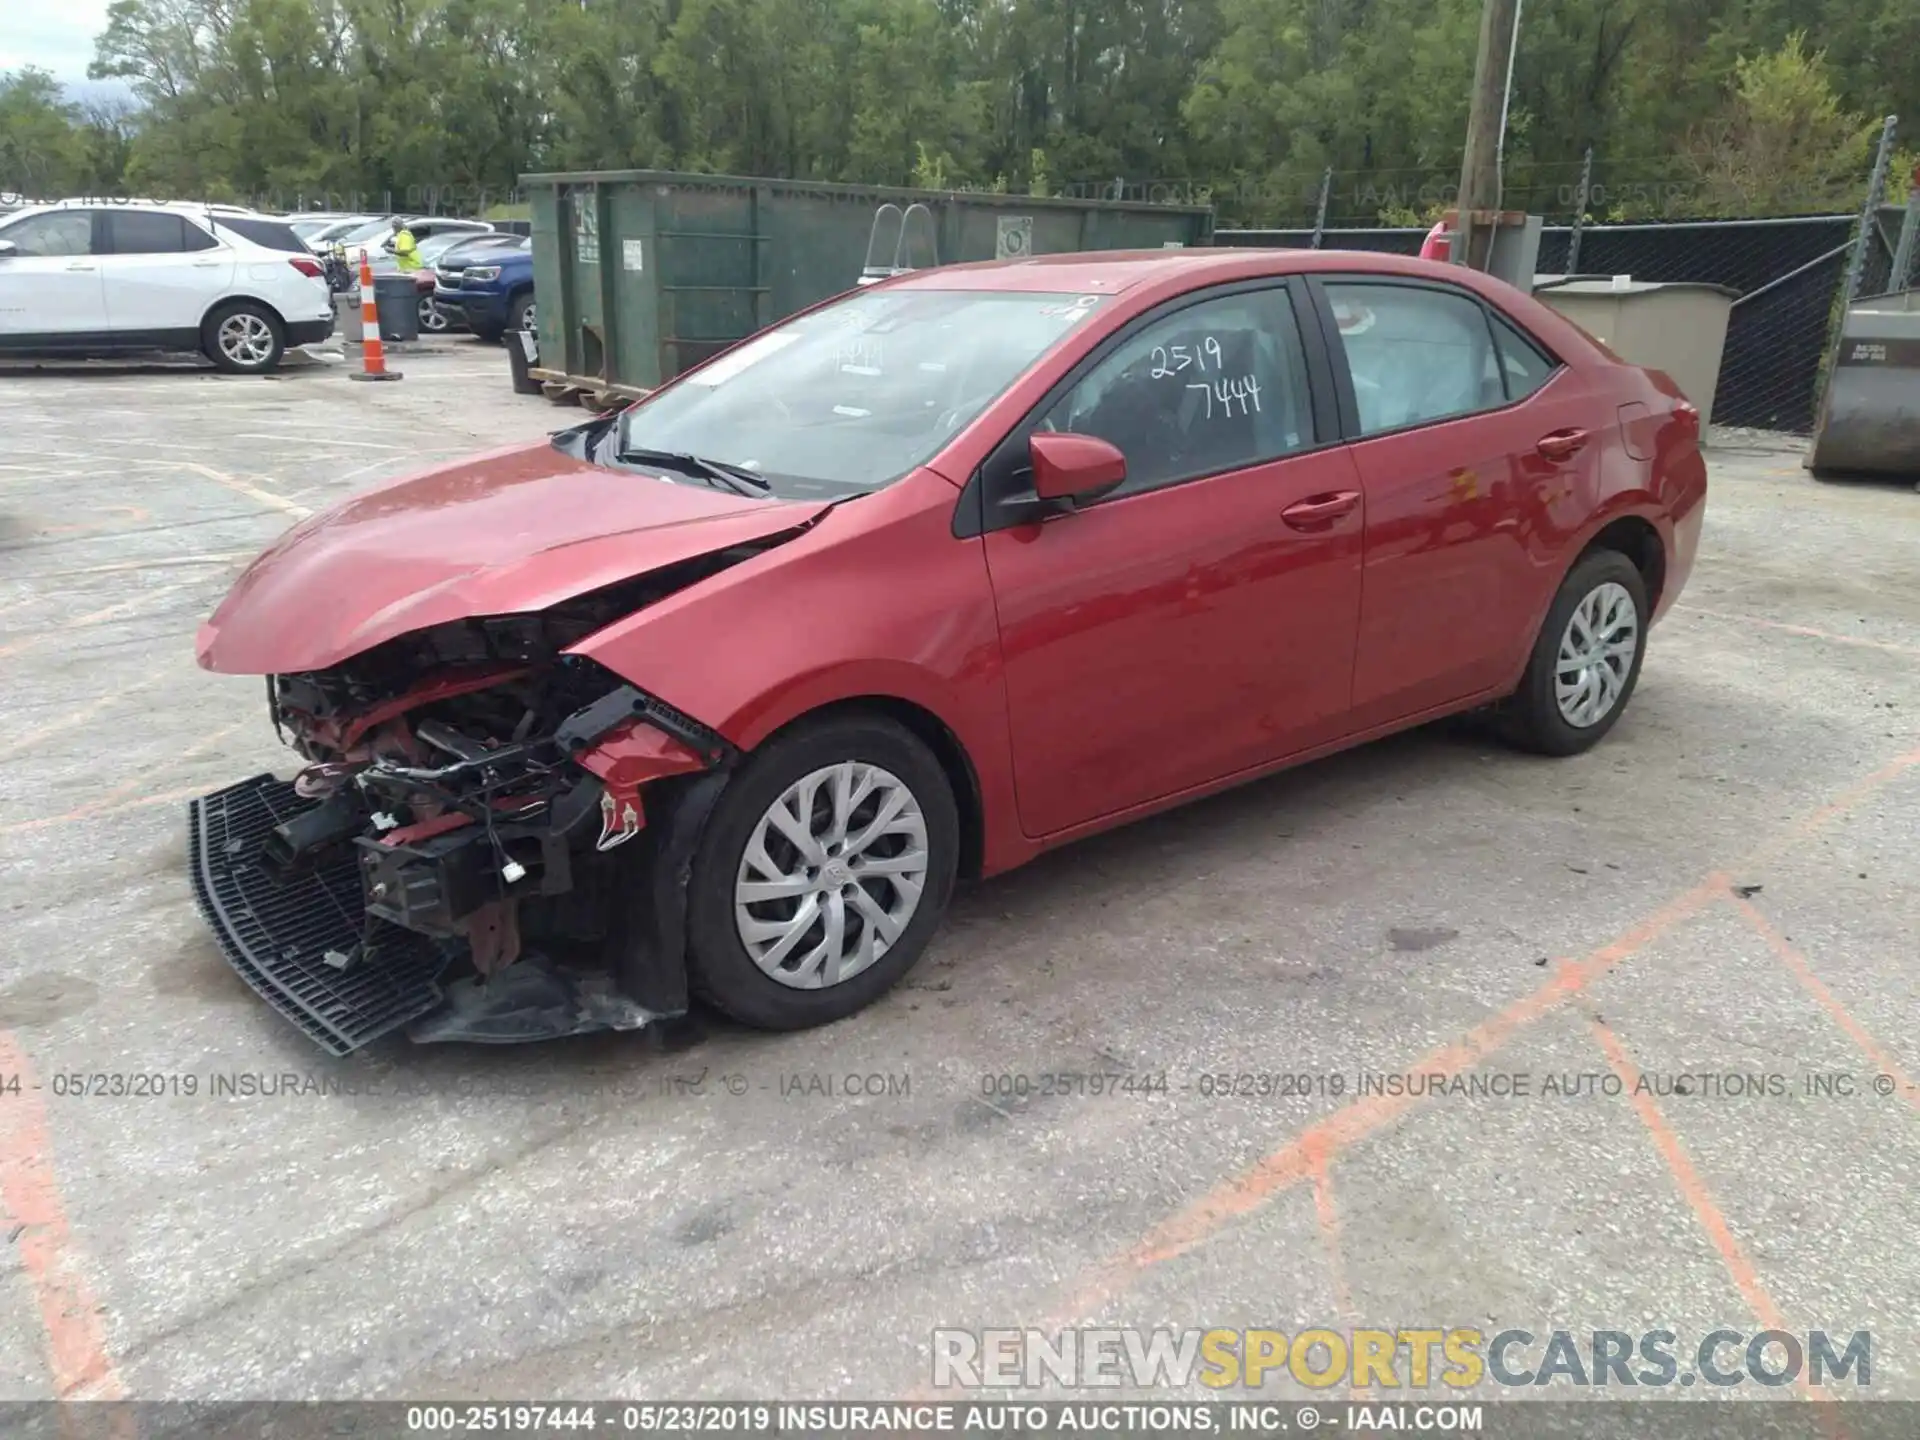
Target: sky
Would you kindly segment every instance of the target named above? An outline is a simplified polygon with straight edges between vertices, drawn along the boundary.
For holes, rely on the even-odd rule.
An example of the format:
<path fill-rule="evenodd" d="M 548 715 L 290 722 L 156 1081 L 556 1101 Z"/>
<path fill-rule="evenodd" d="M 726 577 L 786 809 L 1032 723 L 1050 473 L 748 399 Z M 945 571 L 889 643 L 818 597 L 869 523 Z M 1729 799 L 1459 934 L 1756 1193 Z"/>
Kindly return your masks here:
<path fill-rule="evenodd" d="M 109 0 L 0 0 L 0 71 L 9 71 L 32 65 L 47 70 L 62 82 L 84 82 L 96 35 L 105 28 Z"/>

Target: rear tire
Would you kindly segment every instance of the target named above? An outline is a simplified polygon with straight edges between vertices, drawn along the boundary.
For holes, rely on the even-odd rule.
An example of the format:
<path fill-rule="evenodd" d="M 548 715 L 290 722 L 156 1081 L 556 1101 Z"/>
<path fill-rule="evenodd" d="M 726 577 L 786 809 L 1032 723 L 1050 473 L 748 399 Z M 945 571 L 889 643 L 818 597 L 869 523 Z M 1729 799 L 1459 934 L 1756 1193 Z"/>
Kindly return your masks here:
<path fill-rule="evenodd" d="M 894 723 L 875 716 L 849 715 L 806 725 L 776 739 L 751 757 L 722 793 L 694 857 L 688 907 L 690 977 L 694 993 L 736 1021 L 766 1030 L 797 1030 L 836 1021 L 871 1004 L 902 978 L 922 954 L 947 907 L 957 870 L 959 829 L 955 800 L 943 769 L 922 742 Z"/>
<path fill-rule="evenodd" d="M 276 369 L 283 355 L 285 346 L 284 328 L 278 315 L 266 306 L 254 301 L 234 301 L 218 307 L 208 315 L 202 326 L 202 352 L 219 370 L 236 374 L 264 374 Z"/>
<path fill-rule="evenodd" d="M 1502 736 L 1516 746 L 1543 755 L 1562 757 L 1581 753 L 1599 742 L 1618 720 L 1631 699 L 1643 661 L 1650 607 L 1643 577 L 1630 559 L 1615 550 L 1597 550 L 1583 557 L 1566 577 L 1545 619 L 1521 684 L 1498 712 Z"/>

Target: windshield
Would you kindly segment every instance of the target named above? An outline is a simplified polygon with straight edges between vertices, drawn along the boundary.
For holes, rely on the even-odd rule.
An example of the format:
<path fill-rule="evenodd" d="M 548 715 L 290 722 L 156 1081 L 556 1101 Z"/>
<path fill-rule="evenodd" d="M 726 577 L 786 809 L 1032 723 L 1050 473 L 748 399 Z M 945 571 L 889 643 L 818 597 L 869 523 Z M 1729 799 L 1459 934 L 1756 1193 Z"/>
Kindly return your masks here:
<path fill-rule="evenodd" d="M 843 496 L 881 488 L 926 461 L 1065 335 L 1096 311 L 1102 297 L 1022 292 L 947 291 L 916 289 L 864 291 L 744 341 L 675 385 L 625 412 L 601 458 L 616 464 L 621 451 L 689 455 L 760 474 L 776 494 L 803 498 Z"/>

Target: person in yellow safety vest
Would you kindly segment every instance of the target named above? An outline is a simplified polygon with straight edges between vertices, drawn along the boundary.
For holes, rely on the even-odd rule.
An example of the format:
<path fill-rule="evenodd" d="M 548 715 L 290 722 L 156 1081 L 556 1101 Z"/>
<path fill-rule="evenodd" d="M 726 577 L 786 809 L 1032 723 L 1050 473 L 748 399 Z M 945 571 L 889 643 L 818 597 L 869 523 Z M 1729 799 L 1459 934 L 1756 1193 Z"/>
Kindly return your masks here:
<path fill-rule="evenodd" d="M 417 242 L 403 219 L 396 217 L 393 221 L 394 233 L 390 248 L 395 257 L 397 269 L 402 272 L 419 271 L 422 263 L 417 252 Z"/>

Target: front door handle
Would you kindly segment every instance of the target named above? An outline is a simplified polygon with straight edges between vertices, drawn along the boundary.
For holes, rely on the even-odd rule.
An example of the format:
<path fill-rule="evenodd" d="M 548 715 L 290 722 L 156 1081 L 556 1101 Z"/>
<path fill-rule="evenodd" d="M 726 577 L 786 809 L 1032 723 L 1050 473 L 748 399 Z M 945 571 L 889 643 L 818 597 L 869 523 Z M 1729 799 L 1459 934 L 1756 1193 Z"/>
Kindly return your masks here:
<path fill-rule="evenodd" d="M 1295 503 L 1282 511 L 1282 519 L 1291 527 L 1302 530 L 1324 528 L 1354 511 L 1360 503 L 1360 492 L 1342 491 L 1315 496 Z"/>
<path fill-rule="evenodd" d="M 1584 429 L 1571 428 L 1553 432 L 1543 437 L 1537 442 L 1536 449 L 1543 458 L 1557 462 L 1569 459 L 1585 446 L 1590 434 Z"/>

